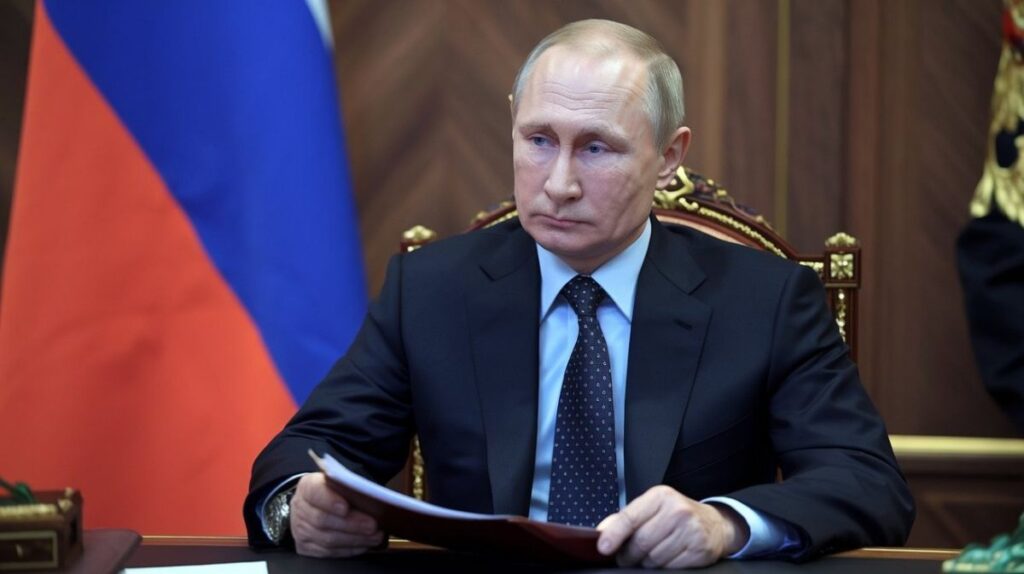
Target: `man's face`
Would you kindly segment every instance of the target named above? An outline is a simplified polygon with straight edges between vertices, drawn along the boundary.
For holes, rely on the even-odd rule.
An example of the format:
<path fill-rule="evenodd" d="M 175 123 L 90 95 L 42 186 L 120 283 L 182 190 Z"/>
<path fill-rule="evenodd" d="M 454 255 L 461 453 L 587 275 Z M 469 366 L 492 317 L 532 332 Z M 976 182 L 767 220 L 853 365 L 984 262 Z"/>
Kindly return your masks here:
<path fill-rule="evenodd" d="M 667 160 L 654 144 L 651 121 L 642 108 L 647 73 L 644 65 L 627 56 L 597 57 L 554 46 L 541 56 L 521 94 L 513 124 L 513 155 L 516 204 L 523 227 L 539 244 L 560 257 L 578 272 L 589 273 L 614 256 L 639 236 L 652 206 L 653 193 Z"/>

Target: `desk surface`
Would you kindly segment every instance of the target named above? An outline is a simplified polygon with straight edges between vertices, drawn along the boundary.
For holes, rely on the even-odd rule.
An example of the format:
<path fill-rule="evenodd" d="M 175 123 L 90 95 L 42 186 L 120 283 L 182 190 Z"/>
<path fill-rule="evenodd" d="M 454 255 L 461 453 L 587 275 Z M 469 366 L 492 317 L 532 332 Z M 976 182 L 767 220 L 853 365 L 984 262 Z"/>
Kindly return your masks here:
<path fill-rule="evenodd" d="M 360 573 L 444 571 L 457 572 L 607 572 L 621 573 L 631 571 L 622 569 L 591 569 L 587 570 L 556 568 L 451 552 L 404 541 L 393 541 L 389 550 L 348 559 L 326 560 L 301 557 L 289 552 L 258 552 L 249 548 L 242 538 L 203 538 L 147 537 L 129 560 L 128 566 L 156 566 L 255 561 L 267 561 L 270 574 L 305 573 Z M 801 565 L 778 562 L 737 561 L 723 562 L 702 571 L 711 574 L 742 573 L 783 573 L 860 574 L 866 572 L 889 573 L 936 573 L 941 571 L 941 561 L 956 555 L 955 551 L 899 549 L 865 549 L 827 558 Z"/>

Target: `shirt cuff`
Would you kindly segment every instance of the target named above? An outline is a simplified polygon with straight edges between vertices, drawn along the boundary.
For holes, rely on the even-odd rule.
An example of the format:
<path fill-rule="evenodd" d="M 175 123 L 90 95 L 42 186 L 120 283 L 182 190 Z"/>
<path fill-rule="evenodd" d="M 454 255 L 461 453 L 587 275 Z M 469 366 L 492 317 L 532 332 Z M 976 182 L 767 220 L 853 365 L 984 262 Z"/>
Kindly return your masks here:
<path fill-rule="evenodd" d="M 783 520 L 760 513 L 741 502 L 732 498 L 719 496 L 705 499 L 701 503 L 715 503 L 729 507 L 742 517 L 748 526 L 750 535 L 746 545 L 735 553 L 725 558 L 731 559 L 739 559 L 761 557 L 786 553 L 798 549 L 801 545 L 801 537 L 795 527 Z"/>
<path fill-rule="evenodd" d="M 256 510 L 263 532 L 268 540 L 272 540 L 264 519 L 266 506 L 273 497 L 283 490 L 290 488 L 303 476 L 310 473 L 298 473 L 281 482 L 257 505 Z"/>

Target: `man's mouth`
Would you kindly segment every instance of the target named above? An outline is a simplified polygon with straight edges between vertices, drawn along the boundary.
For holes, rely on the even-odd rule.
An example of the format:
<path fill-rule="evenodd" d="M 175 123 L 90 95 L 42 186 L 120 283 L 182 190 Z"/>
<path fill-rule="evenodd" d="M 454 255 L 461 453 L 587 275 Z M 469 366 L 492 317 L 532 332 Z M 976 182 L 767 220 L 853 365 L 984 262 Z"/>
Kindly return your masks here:
<path fill-rule="evenodd" d="M 537 215 L 536 218 L 540 220 L 540 223 L 551 227 L 560 228 L 569 228 L 584 223 L 579 220 L 547 215 Z"/>

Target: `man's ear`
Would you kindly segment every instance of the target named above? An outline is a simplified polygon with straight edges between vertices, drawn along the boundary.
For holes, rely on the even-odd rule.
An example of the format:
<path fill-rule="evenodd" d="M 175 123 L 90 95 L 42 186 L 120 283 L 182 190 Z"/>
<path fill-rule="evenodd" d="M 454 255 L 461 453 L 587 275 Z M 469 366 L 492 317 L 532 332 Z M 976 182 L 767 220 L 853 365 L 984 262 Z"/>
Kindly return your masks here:
<path fill-rule="evenodd" d="M 684 126 L 677 129 L 673 134 L 672 138 L 662 153 L 662 164 L 658 174 L 657 189 L 664 189 L 672 180 L 676 173 L 677 169 L 683 162 L 691 140 L 692 134 L 691 130 Z"/>

